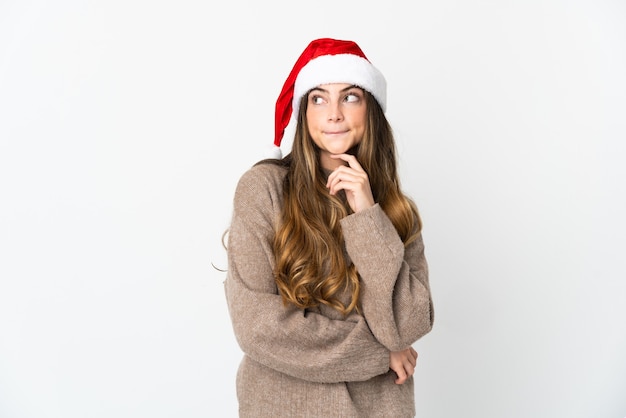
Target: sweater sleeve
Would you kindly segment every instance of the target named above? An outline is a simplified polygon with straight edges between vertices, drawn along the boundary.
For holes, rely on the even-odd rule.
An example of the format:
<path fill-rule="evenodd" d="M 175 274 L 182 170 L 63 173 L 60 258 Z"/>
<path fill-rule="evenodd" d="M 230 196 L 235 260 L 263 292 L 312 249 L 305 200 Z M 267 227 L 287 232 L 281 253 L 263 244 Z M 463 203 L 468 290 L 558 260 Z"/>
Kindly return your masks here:
<path fill-rule="evenodd" d="M 377 204 L 370 208 L 350 215 L 341 220 L 347 252 L 357 268 L 362 280 L 361 302 L 364 315 L 374 336 L 386 347 L 392 351 L 402 350 L 408 347 L 431 330 L 434 318 L 433 306 L 429 283 L 428 268 L 424 253 L 424 246 L 421 234 L 412 243 L 405 247 L 395 228 L 380 206 Z"/>
<path fill-rule="evenodd" d="M 374 338 L 364 318 L 354 314 L 345 319 L 333 319 L 312 311 L 304 311 L 292 305 L 284 307 L 273 278 L 274 257 L 272 252 L 275 218 L 279 216 L 282 196 L 280 177 L 272 174 L 276 167 L 249 170 L 242 176 L 235 191 L 233 215 L 228 234 L 228 271 L 225 283 L 225 293 L 235 336 L 243 352 L 254 360 L 266 366 L 291 376 L 310 381 L 326 383 L 366 380 L 389 371 L 389 351 Z"/>

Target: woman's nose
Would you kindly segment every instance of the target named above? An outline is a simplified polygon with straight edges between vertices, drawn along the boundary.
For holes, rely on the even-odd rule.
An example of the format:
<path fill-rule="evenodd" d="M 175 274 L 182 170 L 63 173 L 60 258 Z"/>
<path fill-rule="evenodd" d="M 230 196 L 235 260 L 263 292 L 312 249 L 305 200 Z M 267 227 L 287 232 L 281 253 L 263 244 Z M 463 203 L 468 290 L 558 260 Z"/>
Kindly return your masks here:
<path fill-rule="evenodd" d="M 340 104 L 341 103 L 336 102 L 332 102 L 329 107 L 328 120 L 331 121 L 338 121 L 343 119 L 343 115 L 341 111 Z"/>

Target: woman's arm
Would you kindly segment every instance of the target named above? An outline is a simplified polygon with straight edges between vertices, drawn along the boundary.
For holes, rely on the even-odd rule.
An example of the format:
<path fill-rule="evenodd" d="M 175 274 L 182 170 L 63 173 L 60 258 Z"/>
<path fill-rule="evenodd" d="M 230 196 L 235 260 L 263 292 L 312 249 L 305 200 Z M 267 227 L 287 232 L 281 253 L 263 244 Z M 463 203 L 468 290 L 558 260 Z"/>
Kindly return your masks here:
<path fill-rule="evenodd" d="M 405 349 L 431 330 L 434 317 L 428 274 L 428 268 L 424 253 L 424 245 L 421 235 L 405 248 L 393 225 L 380 206 L 377 204 L 372 207 L 350 215 L 341 221 L 348 254 L 356 266 L 362 281 L 361 297 L 363 313 L 374 336 L 391 351 L 399 351 Z"/>
<path fill-rule="evenodd" d="M 235 335 L 244 353 L 257 362 L 281 372 L 302 379 L 319 382 L 360 381 L 387 372 L 389 368 L 389 350 L 375 339 L 362 316 L 352 315 L 346 320 L 334 320 L 314 312 L 304 311 L 291 306 L 285 307 L 275 285 L 272 270 L 275 263 L 272 248 L 275 218 L 279 215 L 282 198 L 281 184 L 283 177 L 276 174 L 277 167 L 261 167 L 245 173 L 240 181 L 235 192 L 233 217 L 228 235 L 228 270 L 225 286 L 226 297 Z"/>

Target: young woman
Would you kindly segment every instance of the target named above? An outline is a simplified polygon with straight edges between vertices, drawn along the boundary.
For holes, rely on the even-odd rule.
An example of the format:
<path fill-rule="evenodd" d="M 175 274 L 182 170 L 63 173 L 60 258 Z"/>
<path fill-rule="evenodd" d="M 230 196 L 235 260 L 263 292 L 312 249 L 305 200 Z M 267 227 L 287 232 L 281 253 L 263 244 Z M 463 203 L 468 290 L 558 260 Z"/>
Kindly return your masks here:
<path fill-rule="evenodd" d="M 413 377 L 418 353 L 410 346 L 433 328 L 433 310 L 418 212 L 415 203 L 401 191 L 397 171 L 394 138 L 384 112 L 386 104 L 386 81 L 380 72 L 372 65 L 355 42 L 323 38 L 310 43 L 295 64 L 276 102 L 276 157 L 263 160 L 243 174 L 237 186 L 227 244 L 228 264 L 225 291 L 234 332 L 244 355 L 237 374 L 237 392 L 240 417 L 411 417 L 415 416 Z M 291 151 L 282 159 L 279 152 L 287 126 L 295 126 Z"/>

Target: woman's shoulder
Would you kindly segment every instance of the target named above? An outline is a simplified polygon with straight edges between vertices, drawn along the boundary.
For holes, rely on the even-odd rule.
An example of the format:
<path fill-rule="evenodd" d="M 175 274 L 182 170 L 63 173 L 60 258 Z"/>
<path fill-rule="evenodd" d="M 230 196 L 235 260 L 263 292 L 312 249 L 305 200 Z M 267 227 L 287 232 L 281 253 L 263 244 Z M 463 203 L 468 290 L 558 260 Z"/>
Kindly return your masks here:
<path fill-rule="evenodd" d="M 287 172 L 287 168 L 277 164 L 269 162 L 259 162 L 246 170 L 241 177 L 240 181 L 254 182 L 259 183 L 266 183 L 268 182 L 273 183 L 277 181 L 281 184 Z"/>
<path fill-rule="evenodd" d="M 284 178 L 287 173 L 286 167 L 269 162 L 262 162 L 256 164 L 245 171 L 240 178 L 237 187 L 238 191 L 244 191 L 258 193 L 268 192 L 271 194 L 281 193 Z"/>

